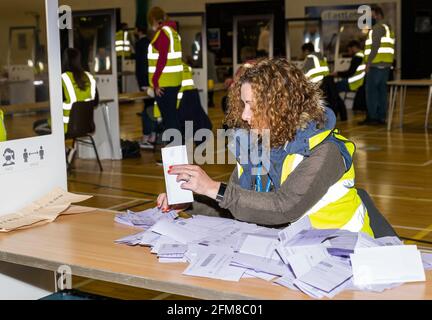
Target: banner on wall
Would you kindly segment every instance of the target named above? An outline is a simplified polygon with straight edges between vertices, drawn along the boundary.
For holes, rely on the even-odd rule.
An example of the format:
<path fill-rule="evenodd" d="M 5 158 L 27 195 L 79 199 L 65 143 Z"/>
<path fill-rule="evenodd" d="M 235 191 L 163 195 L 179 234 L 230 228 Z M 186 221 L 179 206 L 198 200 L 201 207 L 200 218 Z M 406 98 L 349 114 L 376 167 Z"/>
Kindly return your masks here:
<path fill-rule="evenodd" d="M 321 18 L 322 23 L 321 28 L 321 40 L 323 43 L 324 54 L 330 62 L 334 61 L 334 57 L 337 38 L 341 26 L 344 26 L 340 41 L 340 52 L 345 52 L 348 42 L 352 40 L 358 40 L 363 44 L 367 35 L 366 31 L 358 28 L 357 23 L 362 14 L 357 12 L 359 5 L 334 5 L 332 6 L 311 6 L 305 7 L 305 16 L 312 18 Z M 384 21 L 390 26 L 397 36 L 395 26 L 397 25 L 396 2 L 387 2 L 378 4 L 383 10 L 385 16 Z M 308 34 L 308 30 L 305 30 L 305 39 L 314 38 Z M 373 4 L 367 4 L 372 6 Z"/>

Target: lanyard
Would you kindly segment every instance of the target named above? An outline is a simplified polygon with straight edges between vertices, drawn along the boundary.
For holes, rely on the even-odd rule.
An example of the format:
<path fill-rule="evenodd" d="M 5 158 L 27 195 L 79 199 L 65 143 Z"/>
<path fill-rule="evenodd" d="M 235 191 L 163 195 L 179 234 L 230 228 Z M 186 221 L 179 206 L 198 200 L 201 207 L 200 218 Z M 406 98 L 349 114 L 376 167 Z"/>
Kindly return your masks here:
<path fill-rule="evenodd" d="M 262 165 L 259 165 L 258 168 L 258 172 L 256 176 L 256 182 L 255 191 L 259 192 L 263 192 L 262 190 L 262 186 L 261 171 Z M 268 175 L 267 184 L 264 192 L 268 192 L 270 191 L 271 183 L 270 177 Z"/>

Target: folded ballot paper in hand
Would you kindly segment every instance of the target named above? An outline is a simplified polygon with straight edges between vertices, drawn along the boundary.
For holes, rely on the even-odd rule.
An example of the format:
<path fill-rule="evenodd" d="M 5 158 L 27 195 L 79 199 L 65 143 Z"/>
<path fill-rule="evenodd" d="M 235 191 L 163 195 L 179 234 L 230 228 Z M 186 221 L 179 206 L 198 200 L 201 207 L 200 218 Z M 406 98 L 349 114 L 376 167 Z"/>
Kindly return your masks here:
<path fill-rule="evenodd" d="M 187 150 L 185 145 L 180 145 L 182 146 L 178 146 L 163 148 L 161 149 L 165 181 L 168 203 L 170 205 L 193 202 L 194 200 L 192 191 L 180 188 L 184 181 L 177 182 L 176 180 L 177 176 L 168 174 L 169 167 L 173 165 L 183 165 L 188 164 Z"/>

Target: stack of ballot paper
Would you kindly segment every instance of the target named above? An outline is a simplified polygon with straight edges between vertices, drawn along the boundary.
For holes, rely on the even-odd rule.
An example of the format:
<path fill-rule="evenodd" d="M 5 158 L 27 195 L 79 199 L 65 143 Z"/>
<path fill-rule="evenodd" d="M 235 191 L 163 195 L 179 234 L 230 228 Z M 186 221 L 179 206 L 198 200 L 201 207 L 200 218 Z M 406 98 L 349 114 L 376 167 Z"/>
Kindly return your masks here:
<path fill-rule="evenodd" d="M 331 298 L 346 290 L 363 290 L 379 292 L 398 286 L 404 282 L 425 281 L 424 269 L 432 269 L 432 254 L 420 254 L 416 247 L 405 245 L 396 237 L 387 237 L 375 239 L 366 234 L 336 229 L 313 229 L 307 216 L 283 229 L 273 229 L 229 219 L 196 215 L 189 219 L 185 219 L 169 214 L 164 219 L 156 208 L 138 214 L 153 223 L 141 223 L 146 230 L 115 241 L 118 243 L 151 247 L 151 252 L 157 255 L 160 263 L 188 263 L 183 275 L 233 281 L 238 281 L 242 278 L 259 278 L 290 289 L 302 292 L 314 298 Z M 125 221 L 133 221 L 125 217 Z"/>
<path fill-rule="evenodd" d="M 162 210 L 156 207 L 139 212 L 133 212 L 129 210 L 125 213 L 116 214 L 115 221 L 122 224 L 144 228 L 149 228 L 155 224 L 158 221 L 162 219 L 174 220 L 178 215 L 176 210 L 172 210 L 166 213 L 162 213 Z"/>

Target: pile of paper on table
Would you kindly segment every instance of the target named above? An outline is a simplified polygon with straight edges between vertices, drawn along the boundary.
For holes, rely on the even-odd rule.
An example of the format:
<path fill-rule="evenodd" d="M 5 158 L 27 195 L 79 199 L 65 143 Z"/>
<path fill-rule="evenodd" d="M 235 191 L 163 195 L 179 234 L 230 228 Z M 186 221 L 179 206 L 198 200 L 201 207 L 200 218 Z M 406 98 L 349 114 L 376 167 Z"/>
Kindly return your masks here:
<path fill-rule="evenodd" d="M 129 210 L 125 213 L 120 213 L 115 216 L 115 221 L 122 224 L 143 228 L 149 228 L 161 219 L 165 219 L 174 220 L 178 215 L 176 210 L 172 210 L 166 213 L 163 213 L 162 210 L 156 207 L 156 208 L 149 209 L 141 212 L 133 212 Z"/>
<path fill-rule="evenodd" d="M 155 223 L 145 231 L 117 240 L 118 243 L 151 247 L 151 252 L 157 255 L 160 263 L 175 263 L 180 262 L 189 263 L 183 274 L 193 276 L 233 281 L 251 277 L 260 278 L 294 290 L 299 290 L 314 298 L 332 297 L 345 290 L 363 290 L 379 292 L 399 285 L 405 282 L 425 281 L 424 269 L 432 269 L 431 255 L 419 253 L 416 246 L 405 245 L 396 237 L 387 237 L 375 239 L 363 233 L 357 233 L 336 229 L 313 229 L 307 216 L 281 230 L 263 227 L 230 219 L 202 216 L 198 215 L 188 219 L 179 218 L 169 215 L 165 218 L 160 218 L 160 212 L 154 209 L 150 209 L 138 214 L 147 219 L 154 219 Z"/>

